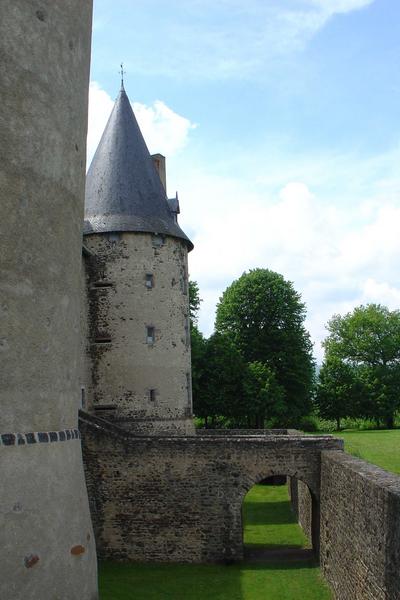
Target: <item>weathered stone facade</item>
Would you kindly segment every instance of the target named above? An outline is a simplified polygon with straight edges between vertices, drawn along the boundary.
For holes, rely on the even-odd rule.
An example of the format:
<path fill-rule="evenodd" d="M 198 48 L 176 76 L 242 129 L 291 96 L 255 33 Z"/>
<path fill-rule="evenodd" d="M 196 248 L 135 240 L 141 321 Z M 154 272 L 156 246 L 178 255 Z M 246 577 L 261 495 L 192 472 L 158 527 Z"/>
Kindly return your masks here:
<path fill-rule="evenodd" d="M 5 600 L 92 600 L 97 597 L 95 545 L 84 478 L 78 423 L 79 385 L 79 274 L 85 174 L 86 134 L 92 0 L 2 0 L 0 10 L 0 210 L 1 243 L 0 280 L 0 404 L 1 408 L 0 453 L 0 597 Z"/>
<path fill-rule="evenodd" d="M 244 497 L 254 484 L 272 475 L 286 475 L 301 479 L 309 488 L 315 500 L 315 528 L 319 527 L 320 459 L 322 449 L 342 449 L 342 441 L 329 436 L 321 437 L 280 435 L 244 437 L 197 436 L 179 437 L 136 437 L 115 426 L 87 415 L 81 415 L 81 429 L 83 434 L 86 471 L 99 556 L 105 558 L 151 562 L 197 562 L 234 561 L 243 559 L 242 522 L 241 511 Z M 317 551 L 319 533 L 317 529 L 313 534 Z"/>
<path fill-rule="evenodd" d="M 123 232 L 118 234 L 97 234 L 85 236 L 85 245 L 92 254 L 84 260 L 87 267 L 89 354 L 92 370 L 87 386 L 87 408 L 99 411 L 123 427 L 149 433 L 193 433 L 191 392 L 190 336 L 187 267 L 187 246 L 181 240 L 167 236 L 163 237 L 142 233 Z M 148 327 L 153 328 L 154 337 L 148 340 Z"/>

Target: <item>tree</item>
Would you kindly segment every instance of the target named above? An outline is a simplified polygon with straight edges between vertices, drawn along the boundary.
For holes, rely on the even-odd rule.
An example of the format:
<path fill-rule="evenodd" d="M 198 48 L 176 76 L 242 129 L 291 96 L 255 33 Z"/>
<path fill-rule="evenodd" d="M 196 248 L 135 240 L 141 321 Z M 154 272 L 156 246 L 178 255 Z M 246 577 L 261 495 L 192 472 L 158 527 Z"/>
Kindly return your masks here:
<path fill-rule="evenodd" d="M 189 280 L 189 313 L 191 324 L 197 325 L 198 321 L 198 314 L 202 300 L 200 297 L 199 287 L 196 281 Z"/>
<path fill-rule="evenodd" d="M 314 373 L 314 363 L 312 355 L 312 346 L 309 335 L 304 326 L 305 308 L 300 296 L 294 289 L 292 283 L 287 281 L 279 274 L 266 269 L 256 269 L 245 273 L 225 290 L 217 307 L 216 324 L 216 331 L 228 335 L 247 363 L 257 361 L 264 364 L 274 373 L 277 383 L 284 391 L 284 400 L 287 410 L 282 422 L 293 425 L 303 415 L 309 413 Z"/>
<path fill-rule="evenodd" d="M 271 368 L 261 362 L 255 361 L 248 364 L 244 380 L 244 406 L 246 407 L 247 417 L 250 422 L 253 418 L 255 428 L 264 428 L 264 423 L 266 418 L 276 418 L 281 419 L 286 411 L 286 406 L 284 400 L 284 389 L 277 383 L 275 374 Z"/>
<path fill-rule="evenodd" d="M 197 326 L 198 321 L 198 317 L 201 301 L 198 285 L 196 281 L 189 280 L 189 306 L 190 328 L 191 350 L 192 384 L 192 389 L 193 405 L 198 407 L 201 403 L 201 381 L 205 364 L 206 341 Z"/>
<path fill-rule="evenodd" d="M 358 375 L 364 386 L 365 394 L 365 399 L 360 406 L 360 412 L 365 416 L 384 421 L 389 428 L 394 427 L 394 417 L 396 412 L 400 407 L 400 396 L 399 392 L 400 378 L 400 311 L 390 311 L 384 306 L 377 304 L 361 305 L 344 316 L 336 315 L 329 321 L 327 328 L 330 333 L 324 342 L 324 346 L 327 359 L 335 357 L 357 370 Z"/>
<path fill-rule="evenodd" d="M 213 420 L 218 416 L 237 418 L 243 414 L 242 398 L 243 394 L 243 380 L 245 375 L 246 365 L 240 354 L 227 336 L 215 332 L 205 343 L 200 377 L 199 378 L 197 392 L 194 396 L 194 412 L 196 416 L 204 417 L 207 425 L 209 417 Z"/>
<path fill-rule="evenodd" d="M 362 391 L 363 387 L 356 369 L 336 356 L 329 356 L 323 364 L 319 374 L 319 378 L 316 390 L 316 402 L 319 414 L 323 418 L 335 420 L 339 431 L 342 418 L 359 416 L 359 410 L 360 402 L 363 396 Z"/>

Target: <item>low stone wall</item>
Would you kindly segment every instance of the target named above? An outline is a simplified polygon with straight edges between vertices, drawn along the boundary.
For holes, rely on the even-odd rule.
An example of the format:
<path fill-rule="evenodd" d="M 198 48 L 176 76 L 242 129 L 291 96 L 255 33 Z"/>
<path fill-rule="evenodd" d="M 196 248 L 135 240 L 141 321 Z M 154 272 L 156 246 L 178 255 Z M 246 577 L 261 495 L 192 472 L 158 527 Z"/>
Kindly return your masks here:
<path fill-rule="evenodd" d="M 318 500 L 319 496 L 321 450 L 326 449 L 341 449 L 342 441 L 330 437 L 270 436 L 241 437 L 237 436 L 137 437 L 104 421 L 81 414 L 80 422 L 87 481 L 99 557 L 142 562 L 229 562 L 243 559 L 242 524 L 241 513 L 244 496 L 254 484 L 269 476 L 284 474 L 304 481 Z"/>
<path fill-rule="evenodd" d="M 294 478 L 290 478 L 289 483 L 289 491 L 291 502 L 292 510 L 298 522 L 302 528 L 306 536 L 311 544 L 313 535 L 312 528 L 312 497 L 308 488 L 302 481 Z"/>
<path fill-rule="evenodd" d="M 323 452 L 321 469 L 321 564 L 324 575 L 332 587 L 336 600 L 400 600 L 400 477 L 344 453 L 332 452 Z"/>
<path fill-rule="evenodd" d="M 288 435 L 293 432 L 293 433 L 297 430 L 279 429 L 211 429 L 201 428 L 196 430 L 196 434 L 202 436 L 260 436 L 283 435 Z"/>

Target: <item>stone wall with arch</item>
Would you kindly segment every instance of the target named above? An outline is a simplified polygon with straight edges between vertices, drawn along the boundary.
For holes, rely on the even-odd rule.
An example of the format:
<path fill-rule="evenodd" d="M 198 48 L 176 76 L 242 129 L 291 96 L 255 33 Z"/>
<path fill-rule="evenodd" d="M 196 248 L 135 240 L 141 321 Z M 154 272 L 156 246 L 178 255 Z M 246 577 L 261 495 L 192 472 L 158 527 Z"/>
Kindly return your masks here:
<path fill-rule="evenodd" d="M 318 507 L 320 492 L 320 476 L 321 452 L 326 449 L 341 451 L 342 441 L 329 436 L 265 435 L 247 437 L 231 436 L 197 436 L 175 437 L 136 436 L 98 418 L 81 413 L 81 424 L 86 472 L 99 557 L 142 562 L 191 562 L 195 563 L 240 561 L 243 557 L 242 522 L 242 507 L 244 496 L 259 481 L 272 475 L 285 475 L 299 479 L 307 485 Z"/>

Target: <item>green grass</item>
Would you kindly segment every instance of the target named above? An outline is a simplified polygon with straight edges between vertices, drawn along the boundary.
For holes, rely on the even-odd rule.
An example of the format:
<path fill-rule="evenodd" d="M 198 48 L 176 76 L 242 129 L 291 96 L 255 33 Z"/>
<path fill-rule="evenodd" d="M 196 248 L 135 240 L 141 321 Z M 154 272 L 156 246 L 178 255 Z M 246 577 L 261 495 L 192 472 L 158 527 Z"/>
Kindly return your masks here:
<path fill-rule="evenodd" d="M 100 600 L 330 600 L 331 596 L 326 584 L 322 580 L 318 567 L 311 560 L 300 562 L 272 562 L 252 564 L 242 563 L 228 566 L 222 565 L 164 565 L 104 563 L 100 565 L 99 572 Z M 276 547 L 286 545 L 293 547 L 301 547 L 306 544 L 306 539 L 295 522 L 290 510 L 286 486 L 255 486 L 247 495 L 244 502 L 245 538 L 246 544 Z"/>
<path fill-rule="evenodd" d="M 351 454 L 383 468 L 394 473 L 400 474 L 400 429 L 394 430 L 348 430 L 333 434 L 338 437 L 343 438 L 345 442 L 345 450 Z"/>
<path fill-rule="evenodd" d="M 243 510 L 244 524 L 244 541 L 245 545 L 270 547 L 285 546 L 295 548 L 310 547 L 308 541 L 301 528 L 297 523 L 290 508 L 287 486 L 271 486 L 255 485 L 248 493 L 245 498 Z"/>
<path fill-rule="evenodd" d="M 317 566 L 306 563 L 239 564 L 230 566 L 208 565 L 149 565 L 106 563 L 100 565 L 99 574 L 100 600 L 330 600 L 331 596 L 326 586 L 322 581 Z"/>

